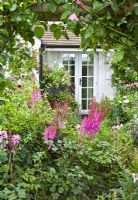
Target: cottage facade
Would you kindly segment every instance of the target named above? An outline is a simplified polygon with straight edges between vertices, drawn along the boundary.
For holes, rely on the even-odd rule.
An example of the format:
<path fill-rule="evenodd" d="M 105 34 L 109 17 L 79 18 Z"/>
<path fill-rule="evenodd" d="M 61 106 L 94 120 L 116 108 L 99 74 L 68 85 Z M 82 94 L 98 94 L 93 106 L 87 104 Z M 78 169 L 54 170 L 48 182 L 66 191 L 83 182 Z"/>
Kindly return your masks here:
<path fill-rule="evenodd" d="M 76 99 L 80 106 L 82 114 L 86 114 L 88 111 L 88 106 L 93 96 L 96 96 L 97 99 L 100 99 L 103 95 L 108 97 L 112 99 L 114 97 L 115 89 L 111 85 L 111 79 L 112 71 L 110 67 L 111 55 L 111 51 L 106 55 L 102 49 L 98 48 L 95 53 L 91 56 L 93 50 L 87 50 L 85 53 L 80 47 L 81 38 L 77 37 L 69 31 L 68 35 L 70 40 L 68 40 L 62 37 L 61 39 L 57 40 L 54 38 L 52 33 L 50 31 L 46 32 L 41 40 L 41 44 L 43 47 L 42 58 L 43 66 L 47 64 L 52 67 L 56 64 L 60 67 L 64 67 L 65 69 L 70 71 L 71 81 L 75 88 L 74 93 Z"/>

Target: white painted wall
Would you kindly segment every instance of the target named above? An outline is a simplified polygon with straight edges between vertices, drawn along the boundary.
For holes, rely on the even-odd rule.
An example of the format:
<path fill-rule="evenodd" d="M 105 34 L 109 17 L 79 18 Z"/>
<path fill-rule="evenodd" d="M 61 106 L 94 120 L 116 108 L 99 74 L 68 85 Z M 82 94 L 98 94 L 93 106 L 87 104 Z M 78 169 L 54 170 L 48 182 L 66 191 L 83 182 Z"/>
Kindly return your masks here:
<path fill-rule="evenodd" d="M 115 88 L 112 87 L 111 81 L 111 77 L 113 72 L 110 66 L 111 66 L 111 57 L 110 55 L 106 55 L 102 52 L 100 52 L 98 56 L 99 63 L 98 68 L 98 85 L 97 98 L 100 99 L 103 95 L 109 97 L 110 99 L 114 99 L 113 98 L 115 94 Z"/>

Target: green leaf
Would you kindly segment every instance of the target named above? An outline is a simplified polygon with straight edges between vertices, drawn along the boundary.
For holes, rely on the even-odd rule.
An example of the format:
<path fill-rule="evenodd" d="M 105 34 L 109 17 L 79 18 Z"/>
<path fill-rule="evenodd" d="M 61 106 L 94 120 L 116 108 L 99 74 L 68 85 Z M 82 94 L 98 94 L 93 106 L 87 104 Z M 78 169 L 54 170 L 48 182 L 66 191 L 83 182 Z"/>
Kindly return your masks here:
<path fill-rule="evenodd" d="M 60 19 L 63 20 L 67 18 L 71 13 L 69 10 L 65 10 L 67 11 L 63 12 Z"/>
<path fill-rule="evenodd" d="M 111 7 L 114 12 L 118 12 L 119 9 L 116 3 L 112 2 Z"/>
<path fill-rule="evenodd" d="M 25 190 L 21 189 L 20 189 L 18 193 L 18 196 L 21 198 L 26 199 L 26 195 Z"/>
<path fill-rule="evenodd" d="M 138 3 L 136 3 L 135 5 L 134 3 L 135 13 L 137 16 L 138 14 Z"/>
<path fill-rule="evenodd" d="M 117 63 L 121 61 L 123 59 L 124 55 L 124 51 L 123 50 L 119 50 L 115 52 L 112 58 L 112 63 Z"/>
<path fill-rule="evenodd" d="M 57 9 L 57 4 L 56 4 L 53 2 L 52 1 L 49 5 L 49 7 L 48 7 L 51 12 L 54 13 Z"/>
<path fill-rule="evenodd" d="M 43 26 L 36 26 L 34 30 L 34 33 L 36 37 L 41 38 L 44 34 L 44 30 Z"/>
<path fill-rule="evenodd" d="M 54 32 L 54 36 L 57 40 L 60 39 L 60 38 L 62 34 L 61 30 L 59 29 L 58 29 Z"/>
<path fill-rule="evenodd" d="M 17 7 L 17 4 L 13 4 L 11 8 L 10 9 L 11 12 L 15 11 Z"/>
<path fill-rule="evenodd" d="M 5 29 L 0 28 L 0 35 L 4 35 L 4 36 L 8 37 L 9 34 L 7 30 Z"/>
<path fill-rule="evenodd" d="M 93 10 L 96 10 L 94 11 L 101 9 L 102 8 L 104 4 L 96 0 L 93 2 Z"/>
<path fill-rule="evenodd" d="M 50 31 L 53 32 L 57 29 L 58 25 L 56 24 L 52 24 L 50 27 Z"/>

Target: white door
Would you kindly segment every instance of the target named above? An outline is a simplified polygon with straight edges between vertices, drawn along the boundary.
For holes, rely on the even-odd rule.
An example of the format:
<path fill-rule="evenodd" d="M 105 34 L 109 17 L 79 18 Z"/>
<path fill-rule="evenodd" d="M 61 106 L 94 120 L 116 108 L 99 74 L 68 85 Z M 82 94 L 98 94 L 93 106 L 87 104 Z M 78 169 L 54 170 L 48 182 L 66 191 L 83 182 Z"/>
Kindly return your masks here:
<path fill-rule="evenodd" d="M 88 54 L 90 53 L 74 52 L 67 52 L 69 53 L 64 52 L 64 54 L 62 51 L 63 64 L 65 68 L 66 69 L 70 71 L 72 86 L 74 86 L 74 93 L 75 97 L 79 104 L 81 113 L 86 114 L 88 113 L 88 108 L 93 96 L 96 96 L 97 92 L 97 85 L 98 57 L 96 54 L 92 57 Z"/>
<path fill-rule="evenodd" d="M 96 53 L 92 59 L 89 55 L 89 51 L 88 53 L 84 53 L 81 51 L 61 51 L 59 52 L 51 52 L 51 54 L 50 58 L 53 59 L 52 54 L 55 55 L 56 53 L 56 57 L 57 63 L 63 64 L 66 70 L 70 71 L 71 80 L 72 86 L 73 89 L 74 87 L 74 92 L 73 92 L 77 101 L 79 104 L 81 113 L 83 114 L 87 114 L 90 101 L 91 101 L 93 96 L 97 96 L 97 83 L 98 77 L 97 79 L 98 73 L 98 57 Z"/>
<path fill-rule="evenodd" d="M 89 105 L 93 97 L 97 95 L 97 69 L 98 71 L 97 55 L 94 55 L 92 58 L 89 53 L 79 53 L 79 102 L 82 114 L 86 114 L 88 113 Z"/>

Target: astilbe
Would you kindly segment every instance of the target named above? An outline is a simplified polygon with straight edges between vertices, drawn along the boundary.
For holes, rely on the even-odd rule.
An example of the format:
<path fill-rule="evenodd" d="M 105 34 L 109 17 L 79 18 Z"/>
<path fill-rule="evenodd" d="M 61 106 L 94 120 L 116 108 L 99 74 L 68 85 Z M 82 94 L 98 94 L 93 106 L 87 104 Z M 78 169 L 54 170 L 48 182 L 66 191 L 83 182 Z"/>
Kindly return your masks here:
<path fill-rule="evenodd" d="M 19 144 L 21 137 L 20 139 L 20 135 L 16 134 L 11 135 L 11 137 L 10 139 L 6 131 L 0 131 L 0 148 L 4 148 L 7 152 L 10 150 L 13 152 L 14 151 L 17 144 Z"/>
<path fill-rule="evenodd" d="M 64 128 L 66 124 L 66 118 L 68 111 L 69 107 L 67 103 L 67 102 L 62 103 L 57 101 L 56 100 L 53 104 L 53 107 L 56 113 L 56 114 L 50 126 L 46 127 L 44 133 L 44 139 L 45 141 L 54 140 L 57 134 L 58 128 Z M 50 149 L 50 146 L 49 147 Z"/>
<path fill-rule="evenodd" d="M 88 116 L 85 116 L 83 120 L 81 125 L 76 128 L 79 130 L 80 136 L 82 136 L 84 134 L 88 135 L 89 137 L 93 137 L 97 134 L 100 129 L 100 126 L 102 122 L 103 121 L 105 116 L 108 112 L 110 109 L 110 105 L 106 106 L 104 104 L 104 99 L 103 97 L 98 107 L 97 105 L 95 96 L 92 100 L 91 105 L 90 103 L 89 109 Z"/>
<path fill-rule="evenodd" d="M 36 102 L 41 100 L 42 99 L 41 90 L 39 89 L 33 89 L 32 93 L 32 97 L 29 103 L 29 106 L 31 106 L 35 104 Z"/>

